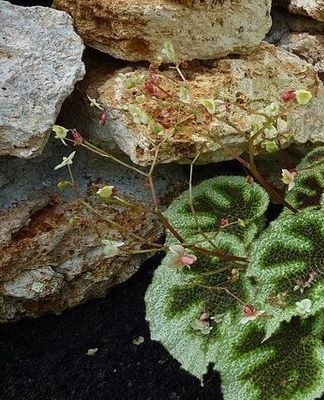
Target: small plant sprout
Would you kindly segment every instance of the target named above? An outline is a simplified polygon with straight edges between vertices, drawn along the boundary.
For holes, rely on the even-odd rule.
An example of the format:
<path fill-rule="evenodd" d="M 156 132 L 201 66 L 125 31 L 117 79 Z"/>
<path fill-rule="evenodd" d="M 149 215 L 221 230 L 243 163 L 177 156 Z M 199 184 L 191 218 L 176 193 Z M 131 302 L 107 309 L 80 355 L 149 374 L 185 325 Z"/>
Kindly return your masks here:
<path fill-rule="evenodd" d="M 177 244 L 169 246 L 169 250 L 171 254 L 169 257 L 168 261 L 168 265 L 173 268 L 183 269 L 181 268 L 186 267 L 190 268 L 197 261 L 197 257 L 194 255 L 186 253 L 184 248 L 182 245 Z"/>
<path fill-rule="evenodd" d="M 66 147 L 67 145 L 66 141 L 65 143 L 65 138 L 66 138 L 69 131 L 69 130 L 61 126 L 57 125 L 53 125 L 52 129 L 55 134 L 55 139 L 59 139 Z"/>
<path fill-rule="evenodd" d="M 54 167 L 54 170 L 57 170 L 66 166 L 68 167 L 73 164 L 73 159 L 76 153 L 76 151 L 73 151 L 69 156 L 65 157 L 63 157 L 63 161 L 61 163 Z"/>
<path fill-rule="evenodd" d="M 253 305 L 249 304 L 248 304 L 244 306 L 243 311 L 244 315 L 245 315 L 240 321 L 240 323 L 245 324 L 246 324 L 257 319 L 257 318 L 265 313 L 265 311 L 257 311 Z"/>
<path fill-rule="evenodd" d="M 296 99 L 299 105 L 307 105 L 310 101 L 312 99 L 312 95 L 311 92 L 306 90 L 300 89 L 301 90 L 296 90 Z"/>
<path fill-rule="evenodd" d="M 288 185 L 288 191 L 292 189 L 294 187 L 295 183 L 295 178 L 297 174 L 297 171 L 294 169 L 289 170 L 287 169 L 282 169 L 282 179 L 281 177 L 282 182 L 286 185 Z"/>
<path fill-rule="evenodd" d="M 197 102 L 203 106 L 204 106 L 208 113 L 212 115 L 216 113 L 216 105 L 214 99 L 201 99 Z"/>
<path fill-rule="evenodd" d="M 267 116 L 272 117 L 278 115 L 280 111 L 280 107 L 278 103 L 274 102 L 273 102 L 264 108 L 264 112 Z"/>
<path fill-rule="evenodd" d="M 103 200 L 108 200 L 113 194 L 115 190 L 115 187 L 113 186 L 105 186 L 101 188 L 100 188 L 96 193 L 99 198 Z"/>
<path fill-rule="evenodd" d="M 312 302 L 311 300 L 306 298 L 306 299 L 301 300 L 300 302 L 296 302 L 296 311 L 299 316 L 304 319 L 305 318 L 307 318 L 312 312 Z"/>
<path fill-rule="evenodd" d="M 185 81 L 186 80 L 179 67 L 180 63 L 181 65 L 181 60 L 178 60 L 172 43 L 169 39 L 164 42 L 163 48 L 161 52 L 163 57 L 166 61 L 175 65 L 174 69 L 175 68 L 183 81 Z"/>
<path fill-rule="evenodd" d="M 142 124 L 147 125 L 149 122 L 149 116 L 139 107 L 133 104 L 129 104 L 127 107 L 128 110 L 132 117 L 135 124 Z"/>
<path fill-rule="evenodd" d="M 188 104 L 192 102 L 192 98 L 190 92 L 188 88 L 184 86 L 181 86 L 178 94 L 179 98 L 183 103 L 187 103 Z"/>
<path fill-rule="evenodd" d="M 103 252 L 106 257 L 107 258 L 111 258 L 115 256 L 121 251 L 118 249 L 124 245 L 124 242 L 107 239 L 103 239 L 102 242 L 103 245 L 104 243 L 104 247 Z"/>
<path fill-rule="evenodd" d="M 172 43 L 170 40 L 166 40 L 163 45 L 163 48 L 161 52 L 167 61 L 173 64 L 177 64 L 178 62 L 174 48 Z"/>

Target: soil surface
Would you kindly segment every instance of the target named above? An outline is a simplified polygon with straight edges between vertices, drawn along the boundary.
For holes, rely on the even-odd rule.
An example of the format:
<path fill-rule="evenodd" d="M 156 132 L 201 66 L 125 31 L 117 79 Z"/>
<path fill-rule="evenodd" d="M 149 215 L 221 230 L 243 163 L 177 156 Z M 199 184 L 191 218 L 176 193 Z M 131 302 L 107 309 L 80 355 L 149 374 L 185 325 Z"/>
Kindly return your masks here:
<path fill-rule="evenodd" d="M 47 316 L 33 320 L 25 320 L 10 324 L 0 326 L 0 400 L 222 400 L 219 379 L 214 373 L 207 376 L 204 388 L 197 379 L 186 373 L 159 343 L 151 341 L 148 326 L 145 317 L 144 295 L 147 287 L 152 278 L 154 268 L 159 264 L 160 258 L 156 256 L 142 266 L 141 270 L 126 282 L 112 289 L 104 299 L 95 300 L 64 313 L 60 316 Z M 139 345 L 133 344 L 133 339 L 140 336 L 144 337 L 144 342 Z M 86 354 L 88 350 L 98 348 L 97 354 L 91 356 Z"/>

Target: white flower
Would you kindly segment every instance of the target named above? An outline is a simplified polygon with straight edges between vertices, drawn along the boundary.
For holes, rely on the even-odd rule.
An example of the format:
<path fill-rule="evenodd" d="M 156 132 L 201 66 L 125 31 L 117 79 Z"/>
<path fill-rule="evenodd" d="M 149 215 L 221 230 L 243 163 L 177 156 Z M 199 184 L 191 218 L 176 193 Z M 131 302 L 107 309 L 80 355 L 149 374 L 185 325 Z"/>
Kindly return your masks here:
<path fill-rule="evenodd" d="M 170 267 L 177 268 L 182 268 L 185 266 L 189 268 L 192 265 L 196 262 L 197 258 L 195 255 L 187 254 L 185 252 L 185 248 L 181 245 L 178 244 L 174 245 L 168 246 L 171 254 L 168 259 L 168 264 Z"/>
<path fill-rule="evenodd" d="M 119 252 L 119 247 L 123 246 L 124 244 L 124 242 L 116 241 L 108 239 L 108 240 L 105 239 L 101 242 L 105 245 L 103 251 L 106 257 L 109 258 L 116 256 Z"/>
<path fill-rule="evenodd" d="M 64 139 L 65 139 L 67 135 L 69 130 L 61 126 L 57 125 L 53 125 L 52 129 L 55 134 L 55 139 L 59 139 L 66 147 L 67 145 Z"/>
<path fill-rule="evenodd" d="M 73 152 L 67 157 L 63 157 L 63 159 L 62 163 L 58 164 L 54 169 L 55 170 L 57 170 L 65 166 L 71 165 L 73 164 L 73 160 L 72 162 L 74 155 L 75 157 L 76 151 L 75 151 Z"/>
<path fill-rule="evenodd" d="M 312 312 L 312 302 L 311 300 L 306 298 L 306 299 L 301 300 L 300 302 L 296 302 L 296 312 L 298 313 L 301 318 L 305 318 L 309 316 Z"/>
<path fill-rule="evenodd" d="M 213 328 L 210 324 L 208 320 L 202 320 L 198 318 L 191 323 L 191 328 L 196 331 L 200 331 L 203 335 L 207 335 L 210 333 Z"/>
<path fill-rule="evenodd" d="M 90 348 L 86 353 L 86 355 L 92 357 L 90 356 L 94 356 L 98 351 L 98 348 Z"/>
<path fill-rule="evenodd" d="M 144 343 L 145 341 L 144 337 L 142 336 L 137 336 L 139 337 L 135 337 L 132 339 L 132 343 L 137 346 L 138 346 Z"/>
<path fill-rule="evenodd" d="M 281 179 L 284 184 L 288 185 L 288 191 L 292 189 L 293 188 L 295 184 L 294 180 L 297 173 L 295 170 L 290 170 L 290 171 L 286 169 L 282 169 L 282 179 Z"/>
<path fill-rule="evenodd" d="M 89 98 L 90 103 L 90 107 L 95 107 L 102 111 L 105 109 L 99 104 L 98 103 L 96 99 L 94 99 L 87 95 L 88 100 Z"/>

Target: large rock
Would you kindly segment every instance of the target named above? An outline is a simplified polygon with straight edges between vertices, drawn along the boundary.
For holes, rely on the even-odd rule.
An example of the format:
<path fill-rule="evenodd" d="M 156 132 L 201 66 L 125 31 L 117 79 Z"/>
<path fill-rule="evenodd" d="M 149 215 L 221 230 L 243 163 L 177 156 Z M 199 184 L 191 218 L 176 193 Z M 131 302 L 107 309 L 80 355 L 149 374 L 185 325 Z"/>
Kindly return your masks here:
<path fill-rule="evenodd" d="M 66 201 L 55 198 L 43 197 L 22 203 L 12 209 L 0 212 L 0 322 L 12 321 L 26 316 L 32 317 L 51 312 L 59 313 L 63 310 L 81 303 L 91 298 L 104 296 L 109 288 L 125 280 L 135 272 L 143 261 L 153 253 L 132 254 L 131 251 L 155 246 L 151 244 L 144 244 L 136 237 L 129 236 L 128 232 L 133 232 L 148 243 L 156 243 L 161 237 L 163 230 L 155 215 L 135 208 L 124 208 L 120 206 L 104 204 L 90 194 L 85 200 L 101 214 L 100 218 L 78 200 Z M 107 239 L 125 242 L 121 249 L 125 251 L 110 258 L 105 257 L 103 240 Z M 125 227 L 123 231 L 104 220 L 109 218 Z"/>
<path fill-rule="evenodd" d="M 324 21 L 324 0 L 282 0 L 282 4 L 285 4 L 289 12 L 296 14 L 309 16 L 319 21 Z"/>
<path fill-rule="evenodd" d="M 298 107 L 289 116 L 287 129 L 291 134 L 295 142 L 303 143 L 309 140 L 315 142 L 324 140 L 322 112 L 324 105 L 324 97 L 321 91 L 321 84 L 313 67 L 298 57 L 264 42 L 248 55 L 231 57 L 208 63 L 194 63 L 184 72 L 187 78 L 186 84 L 195 100 L 213 98 L 221 99 L 231 104 L 237 103 L 241 106 L 220 107 L 216 117 L 209 120 L 200 107 L 199 116 L 192 115 L 179 124 L 183 118 L 197 111 L 197 103 L 191 99 L 188 104 L 179 103 L 180 84 L 181 80 L 174 70 L 170 70 L 158 73 L 159 84 L 170 94 L 160 93 L 162 100 L 147 95 L 147 84 L 150 72 L 146 69 L 135 66 L 112 72 L 112 66 L 103 61 L 98 62 L 98 66 L 88 68 L 92 71 L 81 83 L 63 110 L 67 127 L 71 128 L 76 127 L 92 141 L 102 147 L 110 150 L 115 143 L 136 163 L 142 165 L 151 165 L 156 155 L 156 145 L 160 145 L 156 161 L 160 163 L 177 162 L 188 163 L 200 152 L 199 162 L 220 161 L 234 157 L 219 146 L 219 139 L 237 153 L 242 153 L 245 148 L 244 134 L 249 132 L 253 121 L 244 107 L 257 111 L 278 100 L 282 92 L 289 89 L 306 89 L 317 95 L 307 107 Z M 175 131 L 165 128 L 161 135 L 153 131 L 151 123 L 134 123 L 134 116 L 129 111 L 128 104 L 132 104 L 146 112 L 149 118 L 161 121 L 170 117 L 178 127 Z M 96 99 L 107 112 L 108 120 L 104 126 L 98 124 L 98 109 L 89 106 L 87 95 Z M 176 107 L 187 110 L 177 115 Z"/>
<path fill-rule="evenodd" d="M 297 55 L 301 58 L 314 65 L 315 69 L 320 76 L 323 77 L 324 71 L 324 34 L 312 35 L 306 32 L 302 33 L 294 33 L 284 34 L 277 46 L 282 49 L 293 53 Z"/>
<path fill-rule="evenodd" d="M 72 92 L 75 82 L 82 79 L 85 73 L 84 66 L 81 60 L 84 46 L 79 36 L 74 32 L 71 18 L 67 13 L 42 7 L 33 7 L 27 8 L 11 5 L 8 1 L 0 1 L 0 24 L 1 28 L 0 43 L 0 155 L 13 155 L 25 158 L 33 157 L 41 152 L 49 137 L 49 128 L 54 124 L 64 99 Z"/>
<path fill-rule="evenodd" d="M 89 46 L 110 54 L 114 57 L 131 61 L 147 60 L 152 61 L 160 56 L 163 43 L 167 39 L 171 40 L 178 56 L 186 60 L 199 59 L 211 59 L 233 53 L 244 53 L 247 49 L 260 43 L 264 38 L 271 25 L 270 10 L 271 0 L 229 0 L 225 1 L 205 0 L 182 1 L 172 0 L 54 0 L 54 7 L 67 11 L 73 16 L 76 28 L 78 32 Z"/>
<path fill-rule="evenodd" d="M 265 40 L 270 43 L 275 44 L 279 42 L 283 37 L 283 36 L 291 32 L 298 33 L 308 33 L 312 35 L 324 34 L 324 22 L 317 21 L 309 17 L 293 14 L 288 13 L 288 12 L 281 8 L 273 8 L 272 13 L 272 26 Z"/>

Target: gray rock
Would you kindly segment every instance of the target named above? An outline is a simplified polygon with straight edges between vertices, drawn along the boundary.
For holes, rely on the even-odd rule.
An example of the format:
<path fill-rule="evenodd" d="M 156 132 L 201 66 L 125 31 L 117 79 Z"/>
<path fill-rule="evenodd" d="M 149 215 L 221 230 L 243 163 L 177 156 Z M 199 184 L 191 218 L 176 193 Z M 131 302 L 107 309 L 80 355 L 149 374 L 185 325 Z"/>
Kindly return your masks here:
<path fill-rule="evenodd" d="M 97 202 L 94 196 L 86 193 L 89 186 L 93 193 L 97 187 L 92 185 L 115 185 L 120 197 L 131 196 L 136 202 L 145 203 L 149 208 L 152 204 L 149 190 L 142 178 L 132 171 L 79 148 L 67 148 L 61 142 L 50 140 L 41 156 L 29 160 L 6 156 L 0 158 L 0 176 L 4 177 L 0 194 L 0 322 L 12 321 L 25 317 L 36 317 L 42 314 L 51 312 L 57 313 L 93 298 L 104 296 L 111 287 L 129 278 L 151 254 L 125 254 L 106 260 L 103 256 L 102 238 L 116 238 L 126 243 L 129 250 L 143 245 L 119 233 L 108 224 L 102 222 L 75 201 L 73 191 L 67 190 L 63 192 L 57 189 L 56 182 L 69 179 L 68 172 L 63 168 L 54 172 L 54 166 L 60 163 L 62 158 L 74 150 L 78 151 L 73 160 L 72 170 L 82 196 L 87 199 L 107 216 L 118 218 L 128 229 L 155 241 L 159 239 L 162 233 L 161 225 L 149 212 L 142 214 L 133 210 L 116 209 Z M 174 165 L 171 169 L 164 166 L 157 166 L 155 176 L 156 191 L 162 208 L 187 187 L 187 177 L 180 166 Z M 73 229 L 68 224 L 69 218 L 74 216 L 84 217 L 88 222 Z"/>
<path fill-rule="evenodd" d="M 203 163 L 223 161 L 243 152 L 246 146 L 245 135 L 250 133 L 251 125 L 256 122 L 257 117 L 251 118 L 250 108 L 255 114 L 273 102 L 280 103 L 280 93 L 290 89 L 304 89 L 312 92 L 315 98 L 305 107 L 298 107 L 287 116 L 287 124 L 280 133 L 290 132 L 293 141 L 299 143 L 324 141 L 322 114 L 324 99 L 322 85 L 313 66 L 295 55 L 263 42 L 248 54 L 219 59 L 206 63 L 192 63 L 184 72 L 187 78 L 186 84 L 191 96 L 188 103 L 179 101 L 180 86 L 182 82 L 174 70 L 155 72 L 165 92 L 160 95 L 162 101 L 147 93 L 146 83 L 149 79 L 150 73 L 147 69 L 137 65 L 115 70 L 106 65 L 95 69 L 96 73 L 90 73 L 78 87 L 63 109 L 64 123 L 68 128 L 76 127 L 92 141 L 102 147 L 110 150 L 115 144 L 128 155 L 135 164 L 146 166 L 152 164 L 156 154 L 156 146 L 160 146 L 156 162 L 161 163 L 177 162 L 182 163 L 190 163 L 195 156 L 200 153 L 198 162 Z M 203 107 L 199 108 L 199 100 L 214 98 L 216 92 L 218 100 L 227 104 L 219 107 L 215 116 L 207 120 Z M 88 97 L 93 98 L 106 110 L 108 117 L 107 123 L 103 126 L 98 124 L 98 110 L 90 105 Z M 170 118 L 170 126 L 157 133 L 150 128 L 158 121 L 163 123 L 164 113 L 168 114 L 168 108 L 177 116 Z M 140 124 L 129 111 L 130 104 L 138 110 L 144 110 L 148 121 Z M 219 143 L 220 139 L 232 152 L 225 151 Z M 185 119 L 177 129 L 178 121 L 183 119 Z M 191 112 L 187 110 L 194 110 L 189 118 L 185 118 Z"/>
<path fill-rule="evenodd" d="M 68 12 L 74 18 L 77 31 L 88 45 L 117 58 L 132 61 L 148 60 L 152 62 L 161 56 L 163 42 L 168 39 L 172 42 L 179 58 L 188 60 L 197 59 L 211 59 L 233 53 L 243 54 L 250 48 L 260 43 L 264 38 L 271 25 L 270 9 L 271 5 L 271 0 L 229 0 L 225 1 L 201 0 L 122 0 L 115 1 L 106 0 L 54 0 L 54 7 Z"/>
<path fill-rule="evenodd" d="M 0 248 L 0 322 L 7 322 L 26 317 L 33 317 L 50 312 L 59 313 L 63 310 L 84 302 L 91 298 L 104 296 L 111 287 L 129 278 L 154 251 L 134 254 L 132 252 L 158 243 L 163 233 L 163 229 L 156 216 L 145 210 L 104 203 L 96 198 L 95 191 L 99 188 L 95 184 L 85 198 L 87 206 L 80 199 L 72 200 L 63 200 L 56 197 L 45 198 L 45 205 L 36 212 L 31 213 L 41 205 L 40 200 L 29 201 L 29 219 L 22 210 L 27 205 L 23 203 L 11 209 L 2 211 L 0 217 L 13 219 L 21 222 L 14 227 L 15 232 Z M 122 241 L 121 252 L 113 257 L 105 257 L 103 240 Z M 124 229 L 107 222 L 107 218 L 122 225 Z M 103 217 L 93 213 L 89 206 L 95 208 Z M 75 220 L 75 224 L 71 224 L 71 218 Z M 140 203 L 133 202 L 138 208 Z"/>
<path fill-rule="evenodd" d="M 318 21 L 324 21 L 324 0 L 282 0 L 281 3 L 287 7 L 288 11 L 294 14 L 309 16 Z"/>
<path fill-rule="evenodd" d="M 314 65 L 315 69 L 320 76 L 323 76 L 324 70 L 324 34 L 311 35 L 311 34 L 305 32 L 301 33 L 288 33 L 283 36 L 277 45 L 282 49 L 293 53 L 297 55 L 311 64 Z"/>
<path fill-rule="evenodd" d="M 49 137 L 49 128 L 54 124 L 64 99 L 72 92 L 75 83 L 83 78 L 85 71 L 81 58 L 84 48 L 82 41 L 73 29 L 72 19 L 67 13 L 42 7 L 20 7 L 0 0 L 0 24 L 1 28 L 0 43 L 0 155 L 13 155 L 18 157 L 27 158 L 35 156 L 41 153 Z"/>

